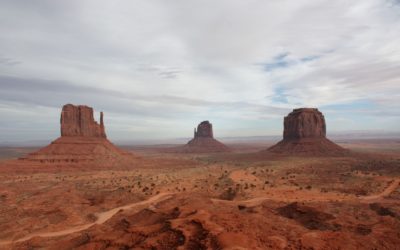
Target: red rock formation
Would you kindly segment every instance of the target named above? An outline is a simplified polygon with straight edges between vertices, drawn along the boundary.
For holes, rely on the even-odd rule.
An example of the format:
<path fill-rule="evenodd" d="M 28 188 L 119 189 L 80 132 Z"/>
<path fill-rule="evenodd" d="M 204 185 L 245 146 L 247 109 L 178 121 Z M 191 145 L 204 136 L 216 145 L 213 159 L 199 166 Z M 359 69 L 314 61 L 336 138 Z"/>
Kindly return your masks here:
<path fill-rule="evenodd" d="M 131 159 L 133 155 L 125 151 L 120 149 L 111 143 L 106 137 L 103 118 L 103 112 L 100 113 L 100 125 L 93 119 L 93 108 L 86 106 L 75 106 L 71 104 L 63 105 L 60 122 L 61 124 L 61 136 L 49 145 L 21 159 L 32 162 L 56 164 L 77 164 L 75 163 L 107 165 L 118 163 Z"/>
<path fill-rule="evenodd" d="M 196 131 L 196 127 L 195 129 L 194 134 L 194 138 L 202 137 L 206 137 L 213 138 L 213 131 L 212 124 L 208 121 L 203 121 L 198 126 Z"/>
<path fill-rule="evenodd" d="M 168 152 L 191 153 L 204 153 L 223 152 L 227 152 L 231 150 L 225 145 L 217 140 L 213 138 L 213 129 L 212 124 L 208 121 L 202 121 L 197 127 L 197 131 L 195 127 L 194 134 L 194 138 L 187 143 L 187 144 L 182 147 L 175 148 L 171 150 L 165 150 Z"/>
<path fill-rule="evenodd" d="M 103 112 L 100 113 L 100 126 L 94 119 L 93 114 L 93 110 L 91 107 L 79 105 L 80 106 L 75 106 L 71 104 L 63 105 L 60 122 L 61 124 L 61 136 L 74 136 L 95 137 L 99 137 L 106 138 L 105 130 L 103 122 Z"/>
<path fill-rule="evenodd" d="M 294 109 L 289 115 L 284 118 L 284 139 L 288 140 L 292 139 L 307 138 L 321 138 L 326 137 L 326 129 L 325 120 L 323 115 L 318 109 L 312 108 L 302 108 L 300 109 Z"/>
<path fill-rule="evenodd" d="M 301 108 L 299 109 L 294 109 L 289 115 L 284 118 L 284 127 L 283 140 L 268 149 L 269 152 L 284 154 L 294 154 L 317 155 L 336 155 L 345 153 L 347 151 L 341 147 L 326 138 L 326 126 L 323 114 L 315 108 Z"/>

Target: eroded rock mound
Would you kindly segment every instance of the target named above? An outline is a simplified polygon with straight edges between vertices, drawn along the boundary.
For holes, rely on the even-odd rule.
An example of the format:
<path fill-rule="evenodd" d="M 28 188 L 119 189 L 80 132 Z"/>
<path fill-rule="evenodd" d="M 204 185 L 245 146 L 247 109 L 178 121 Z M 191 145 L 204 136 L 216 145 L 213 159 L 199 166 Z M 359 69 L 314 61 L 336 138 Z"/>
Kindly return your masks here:
<path fill-rule="evenodd" d="M 317 155 L 339 155 L 347 152 L 346 150 L 326 138 L 326 126 L 325 119 L 322 113 L 315 108 L 301 108 L 299 109 L 294 109 L 289 115 L 284 118 L 284 127 L 283 140 L 268 149 L 269 152 L 284 154 L 294 154 Z"/>
<path fill-rule="evenodd" d="M 118 213 L 106 223 L 90 227 L 87 232 L 83 233 L 72 234 L 64 238 L 56 240 L 47 238 L 40 238 L 30 240 L 19 244 L 17 249 L 31 249 L 32 245 L 39 246 L 45 249 L 147 249 L 191 249 L 195 250 L 212 249 L 222 249 L 216 235 L 208 229 L 203 219 L 196 219 L 202 216 L 195 209 L 190 216 L 188 213 L 182 214 L 179 208 L 175 207 L 174 209 L 156 210 L 145 208 L 139 211 L 129 210 Z"/>
<path fill-rule="evenodd" d="M 220 142 L 213 137 L 213 129 L 212 124 L 208 121 L 202 121 L 194 130 L 194 138 L 182 147 L 178 147 L 169 151 L 175 152 L 184 153 L 211 153 L 226 152 L 230 151 L 229 147 Z"/>
<path fill-rule="evenodd" d="M 133 155 L 117 147 L 109 141 L 106 137 L 103 118 L 103 112 L 100 113 L 100 125 L 95 121 L 93 115 L 93 108 L 86 106 L 75 106 L 71 104 L 63 105 L 60 122 L 61 126 L 61 136 L 49 145 L 25 157 L 19 159 L 21 160 L 45 164 L 89 164 L 110 165 L 127 161 L 133 158 Z"/>

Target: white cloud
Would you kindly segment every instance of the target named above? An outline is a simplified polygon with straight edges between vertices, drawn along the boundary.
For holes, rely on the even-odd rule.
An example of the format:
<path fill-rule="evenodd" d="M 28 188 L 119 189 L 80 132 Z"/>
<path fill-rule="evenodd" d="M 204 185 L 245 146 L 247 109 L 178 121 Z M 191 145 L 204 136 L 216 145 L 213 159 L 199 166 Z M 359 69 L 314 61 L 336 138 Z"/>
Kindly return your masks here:
<path fill-rule="evenodd" d="M 161 124 L 196 122 L 201 117 L 215 117 L 228 120 L 237 119 L 236 128 L 252 125 L 247 121 L 270 117 L 276 128 L 280 128 L 282 117 L 289 109 L 300 106 L 318 106 L 346 104 L 363 100 L 375 105 L 362 116 L 374 116 L 382 113 L 393 116 L 399 108 L 400 76 L 400 33 L 399 2 L 383 0 L 330 1 L 326 0 L 270 1 L 255 0 L 191 1 L 186 0 L 166 1 L 97 1 L 8 1 L 0 2 L 0 75 L 23 79 L 31 79 L 38 91 L 29 92 L 17 88 L 3 93 L 0 104 L 23 103 L 57 107 L 69 100 L 108 110 L 113 114 L 125 114 L 117 121 L 129 123 L 133 119 L 147 121 L 145 126 L 132 124 L 132 137 L 160 129 Z M 182 136 L 181 126 L 172 126 L 171 136 Z M 348 126 L 363 126 L 356 114 Z M 1 114 L 11 121 L 17 118 L 0 110 Z M 50 92 L 40 79 L 57 88 Z M 391 118 L 388 128 L 400 120 Z M 287 55 L 277 64 L 277 55 Z M 254 133 L 264 133 L 255 124 Z M 266 71 L 266 64 L 277 66 Z M 0 87 L 8 86 L 3 77 Z M 342 123 L 339 129 L 347 129 Z"/>

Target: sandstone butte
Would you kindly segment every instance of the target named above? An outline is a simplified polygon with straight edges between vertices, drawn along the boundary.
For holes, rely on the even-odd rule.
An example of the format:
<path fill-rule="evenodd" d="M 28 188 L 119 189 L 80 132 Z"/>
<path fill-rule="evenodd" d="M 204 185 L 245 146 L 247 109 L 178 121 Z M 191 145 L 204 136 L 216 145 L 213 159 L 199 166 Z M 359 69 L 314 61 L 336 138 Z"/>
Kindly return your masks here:
<path fill-rule="evenodd" d="M 215 139 L 214 140 L 213 128 L 212 124 L 208 121 L 202 121 L 194 130 L 194 138 L 190 140 L 187 144 L 182 147 L 176 148 L 175 152 L 192 153 L 211 153 L 228 152 L 231 150 L 227 146 Z"/>
<path fill-rule="evenodd" d="M 94 120 L 93 109 L 90 107 L 81 105 L 77 106 L 71 104 L 67 104 L 63 106 L 61 114 L 60 125 L 61 123 L 61 136 L 64 137 L 82 136 L 83 137 L 95 137 L 106 138 L 106 136 L 103 119 L 103 112 L 100 112 L 100 125 Z"/>
<path fill-rule="evenodd" d="M 283 154 L 306 155 L 340 155 L 345 153 L 348 151 L 326 138 L 326 125 L 324 115 L 315 108 L 300 108 L 294 110 L 284 118 L 284 125 L 283 140 L 268 149 L 269 152 Z"/>
<path fill-rule="evenodd" d="M 81 105 L 77 106 L 70 104 L 65 104 L 62 109 L 60 122 L 61 132 L 61 136 L 49 145 L 19 160 L 41 163 L 60 164 L 74 164 L 78 163 L 89 164 L 93 164 L 91 163 L 106 165 L 128 160 L 133 157 L 133 155 L 117 147 L 108 140 L 105 132 L 103 112 L 100 113 L 100 125 L 94 119 L 92 107 Z"/>

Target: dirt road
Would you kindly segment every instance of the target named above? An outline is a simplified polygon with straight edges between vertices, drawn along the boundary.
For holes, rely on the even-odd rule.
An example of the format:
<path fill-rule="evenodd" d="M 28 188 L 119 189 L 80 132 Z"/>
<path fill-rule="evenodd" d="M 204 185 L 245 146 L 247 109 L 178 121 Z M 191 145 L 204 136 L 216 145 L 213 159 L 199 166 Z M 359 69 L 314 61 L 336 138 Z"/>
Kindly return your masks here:
<path fill-rule="evenodd" d="M 85 230 L 96 224 L 102 224 L 111 218 L 120 211 L 124 210 L 128 210 L 157 203 L 165 200 L 170 198 L 174 195 L 170 193 L 161 193 L 146 200 L 126 205 L 114 208 L 110 210 L 96 214 L 97 219 L 95 222 L 69 228 L 64 230 L 53 232 L 43 232 L 30 234 L 24 237 L 19 239 L 13 240 L 0 241 L 0 246 L 10 245 L 9 244 L 21 242 L 29 240 L 34 237 L 55 237 L 62 236 Z"/>
<path fill-rule="evenodd" d="M 266 200 L 271 200 L 282 201 L 281 197 L 273 197 L 269 195 L 262 196 L 253 198 L 246 200 L 233 200 L 233 201 L 218 199 L 210 199 L 214 202 L 224 203 L 238 205 L 256 206 L 260 204 Z M 361 202 L 366 203 L 373 203 L 378 201 L 390 195 L 394 191 L 395 191 L 400 184 L 400 179 L 394 179 L 389 186 L 384 189 L 381 193 L 373 195 L 357 197 Z M 306 197 L 302 200 L 301 197 L 297 197 L 291 201 L 305 201 L 311 200 L 316 201 L 328 201 L 330 200 L 323 194 L 319 196 L 313 196 L 312 198 L 305 196 Z M 332 200 L 351 200 L 351 197 L 339 198 L 341 197 L 336 197 Z M 286 199 L 287 202 L 291 200 Z"/>
<path fill-rule="evenodd" d="M 110 210 L 96 214 L 97 219 L 95 222 L 82 225 L 55 232 L 46 232 L 36 233 L 30 234 L 22 238 L 14 240 L 0 241 L 0 247 L 19 242 L 27 241 L 34 237 L 53 237 L 62 236 L 85 230 L 96 224 L 102 224 L 111 218 L 121 210 L 130 210 L 130 209 L 143 207 L 163 201 L 172 197 L 174 195 L 171 193 L 161 193 L 146 200 L 114 208 Z M 384 189 L 381 193 L 374 195 L 359 197 L 358 198 L 361 202 L 366 203 L 372 203 L 378 201 L 383 198 L 389 196 L 392 192 L 396 190 L 400 183 L 400 179 L 395 179 L 389 186 Z M 256 206 L 262 203 L 263 201 L 273 199 L 279 199 L 279 197 L 272 197 L 269 195 L 265 195 L 267 196 L 263 196 L 250 199 L 237 201 L 237 200 L 232 201 L 217 199 L 211 199 L 213 202 L 230 204 L 233 205 L 239 205 Z M 312 200 L 329 201 L 324 195 L 321 195 L 319 200 L 319 197 L 313 197 Z M 308 197 L 307 200 L 311 200 Z M 351 199 L 350 197 L 345 199 Z"/>
<path fill-rule="evenodd" d="M 392 181 L 392 182 L 384 191 L 378 194 L 374 195 L 359 197 L 359 198 L 362 202 L 371 203 L 375 202 L 390 195 L 393 191 L 395 191 L 400 184 L 400 179 L 396 179 Z"/>

